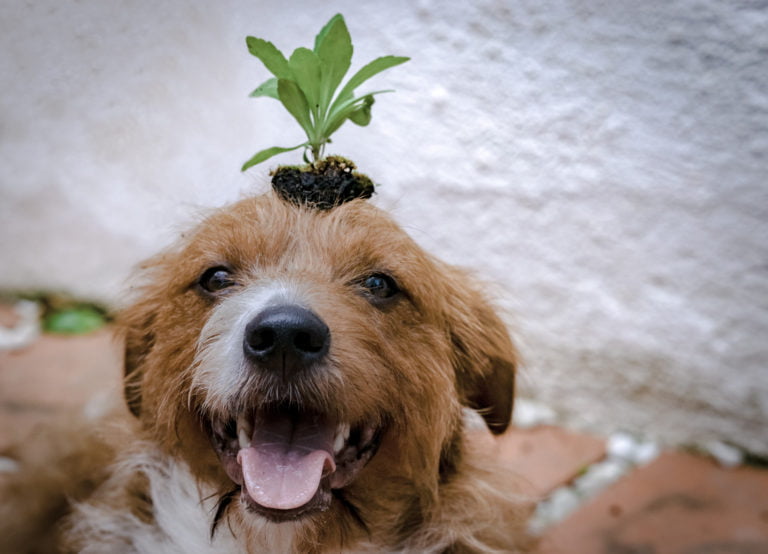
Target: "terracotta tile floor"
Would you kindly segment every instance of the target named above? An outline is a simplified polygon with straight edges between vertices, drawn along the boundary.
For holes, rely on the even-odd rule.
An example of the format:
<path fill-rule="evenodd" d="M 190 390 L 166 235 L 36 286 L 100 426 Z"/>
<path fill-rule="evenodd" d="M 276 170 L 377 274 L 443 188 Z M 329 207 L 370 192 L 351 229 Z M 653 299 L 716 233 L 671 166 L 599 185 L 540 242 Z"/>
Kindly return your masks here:
<path fill-rule="evenodd" d="M 541 548 L 541 554 L 578 552 L 616 554 L 768 554 L 768 471 L 745 467 L 725 470 L 709 460 L 677 452 L 664 454 L 651 464 L 632 473 L 585 505 L 568 519 L 549 531 Z"/>
<path fill-rule="evenodd" d="M 650 464 L 631 473 L 584 505 L 564 521 L 546 530 L 539 554 L 768 554 L 768 471 L 747 467 L 723 469 L 709 460 L 677 452 L 668 452 Z M 101 394 L 119 393 L 120 353 L 108 329 L 84 336 L 76 337 L 44 336 L 29 348 L 13 352 L 0 352 L 0 456 L 14 442 L 33 434 L 36 428 L 65 411 L 77 408 Z M 495 441 L 484 434 L 476 440 L 515 469 L 530 486 L 530 492 L 542 497 L 576 477 L 586 466 L 605 456 L 605 443 L 601 439 L 552 427 L 542 427 L 528 430 L 513 429 Z M 0 324 L 8 322 L 7 314 L 0 313 Z"/>
<path fill-rule="evenodd" d="M 114 393 L 119 384 L 121 356 L 110 331 L 101 330 L 89 335 L 74 337 L 45 335 L 30 347 L 16 351 L 0 351 L 0 455 L 9 445 L 34 433 L 35 429 L 68 410 L 81 409 L 88 401 L 105 394 Z"/>

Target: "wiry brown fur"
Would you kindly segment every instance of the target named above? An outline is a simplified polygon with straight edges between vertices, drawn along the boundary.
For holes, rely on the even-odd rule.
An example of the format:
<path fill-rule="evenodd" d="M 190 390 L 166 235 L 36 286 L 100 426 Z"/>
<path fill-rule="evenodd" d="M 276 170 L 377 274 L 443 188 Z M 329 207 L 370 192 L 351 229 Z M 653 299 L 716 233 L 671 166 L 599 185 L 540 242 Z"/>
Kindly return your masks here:
<path fill-rule="evenodd" d="M 131 438 L 118 446 L 113 474 L 87 502 L 78 505 L 68 533 L 69 548 L 101 551 L 130 551 L 137 546 L 127 537 L 100 535 L 88 521 L 100 512 L 129 511 L 151 528 L 154 507 L 151 488 L 142 472 L 175 459 L 193 475 L 202 502 L 212 502 L 211 524 L 218 517 L 213 536 L 232 534 L 242 552 L 262 550 L 271 543 L 259 534 L 289 529 L 295 552 L 384 551 L 423 552 L 519 552 L 523 550 L 526 504 L 517 493 L 514 477 L 486 460 L 488 454 L 468 449 L 462 422 L 462 406 L 479 409 L 493 432 L 502 432 L 509 422 L 517 357 L 503 324 L 463 273 L 428 256 L 377 208 L 358 200 L 324 212 L 302 209 L 267 195 L 245 200 L 213 214 L 172 249 L 151 260 L 144 269 L 146 283 L 120 319 L 126 343 L 125 393 L 129 408 L 138 419 Z M 335 492 L 330 508 L 292 523 L 259 525 L 239 501 L 237 488 L 225 474 L 201 426 L 201 420 L 233 407 L 208 397 L 209 391 L 198 383 L 201 369 L 199 337 L 217 305 L 260 283 L 289 281 L 302 290 L 307 303 L 327 325 L 333 336 L 328 372 L 309 385 L 296 388 L 297 401 L 310 401 L 342 421 L 375 420 L 386 428 L 379 450 L 352 483 Z M 394 276 L 403 292 L 401 298 L 384 306 L 373 306 L 355 287 L 361 277 L 383 271 Z M 215 300 L 204 296 L 195 286 L 204 269 L 221 265 L 233 268 L 239 285 L 230 295 Z M 232 395 L 232 402 L 263 398 L 273 393 L 251 379 Z"/>

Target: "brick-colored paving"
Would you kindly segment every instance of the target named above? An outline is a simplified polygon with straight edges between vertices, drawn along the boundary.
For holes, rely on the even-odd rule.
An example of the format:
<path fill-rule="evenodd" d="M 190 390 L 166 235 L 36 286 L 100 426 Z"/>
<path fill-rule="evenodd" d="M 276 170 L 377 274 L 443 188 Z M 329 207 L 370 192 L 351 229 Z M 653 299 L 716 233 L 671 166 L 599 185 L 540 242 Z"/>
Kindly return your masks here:
<path fill-rule="evenodd" d="M 747 467 L 725 469 L 707 459 L 679 452 L 664 453 L 654 462 L 630 474 L 585 505 L 569 518 L 549 531 L 541 548 L 541 554 L 570 553 L 617 554 L 768 554 L 768 471 Z"/>
<path fill-rule="evenodd" d="M 14 351 L 0 351 L 0 454 L 12 444 L 32 435 L 37 427 L 72 410 L 79 410 L 94 398 L 114 392 L 119 385 L 121 356 L 110 331 L 101 330 L 84 336 L 73 337 L 45 335 L 29 347 Z"/>
<path fill-rule="evenodd" d="M 499 454 L 506 464 L 531 485 L 532 491 L 541 498 L 571 480 L 589 465 L 601 459 L 605 454 L 605 441 L 588 435 L 571 432 L 552 426 L 543 426 L 531 429 L 512 429 L 497 439 L 499 443 Z"/>
<path fill-rule="evenodd" d="M 768 471 L 747 467 L 724 469 L 707 459 L 677 452 L 668 452 L 649 465 L 635 470 L 588 502 L 564 521 L 546 530 L 539 553 L 547 554 L 768 554 Z M 70 410 L 79 409 L 97 396 L 119 394 L 120 350 L 108 329 L 84 336 L 68 337 L 44 335 L 31 346 L 15 352 L 0 351 L 0 455 L 8 452 L 11 445 L 35 433 L 36 428 Z M 590 464 L 605 456 L 605 441 L 594 437 L 545 426 L 528 430 L 512 429 L 497 439 L 479 432 L 475 443 L 513 468 L 530 487 L 529 494 L 543 497 L 574 479 Z M 8 314 L 0 310 L 0 324 L 10 324 Z"/>

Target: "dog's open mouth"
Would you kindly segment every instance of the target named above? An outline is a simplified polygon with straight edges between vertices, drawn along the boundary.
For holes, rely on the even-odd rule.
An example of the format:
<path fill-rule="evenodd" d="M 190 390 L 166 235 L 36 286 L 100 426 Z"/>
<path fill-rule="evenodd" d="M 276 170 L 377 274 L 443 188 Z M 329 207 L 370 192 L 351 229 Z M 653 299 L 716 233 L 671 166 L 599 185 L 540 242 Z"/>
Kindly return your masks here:
<path fill-rule="evenodd" d="M 228 477 L 243 488 L 243 500 L 250 509 L 274 521 L 294 520 L 329 507 L 333 496 L 331 491 L 342 488 L 351 483 L 376 452 L 382 436 L 382 427 L 377 424 L 360 424 L 340 423 L 322 414 L 278 406 L 244 413 L 228 419 L 211 419 L 207 425 L 214 448 Z"/>

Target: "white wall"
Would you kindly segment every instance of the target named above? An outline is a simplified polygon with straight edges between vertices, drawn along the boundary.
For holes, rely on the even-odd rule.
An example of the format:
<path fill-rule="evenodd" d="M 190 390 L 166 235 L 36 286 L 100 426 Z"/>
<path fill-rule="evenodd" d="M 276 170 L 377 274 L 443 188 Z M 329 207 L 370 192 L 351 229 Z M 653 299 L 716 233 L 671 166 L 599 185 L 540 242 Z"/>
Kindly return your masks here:
<path fill-rule="evenodd" d="M 459 1 L 334 2 L 182 1 L 46 0 L 0 4 L 0 289 L 55 289 L 114 302 L 132 265 L 167 243 L 200 207 L 219 205 L 266 187 L 268 164 L 241 176 L 239 165 L 260 147 L 300 143 L 301 131 L 273 100 L 245 97 L 268 74 L 243 46 L 246 34 L 269 38 L 284 50 L 310 44 L 316 31 L 336 10 L 344 13 L 355 43 L 357 67 L 380 54 L 411 55 L 414 60 L 381 76 L 372 86 L 396 87 L 398 93 L 379 97 L 369 129 L 347 125 L 337 134 L 333 151 L 350 156 L 381 185 L 376 202 L 392 211 L 423 246 L 499 285 L 498 296 L 523 344 L 528 363 L 522 393 L 542 399 L 567 414 L 571 424 L 603 431 L 624 427 L 676 443 L 719 437 L 765 454 L 768 407 L 768 56 L 768 6 L 756 1 L 679 0 L 675 2 Z M 288 154 L 275 163 L 297 161 Z"/>

